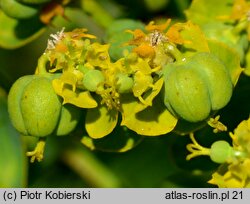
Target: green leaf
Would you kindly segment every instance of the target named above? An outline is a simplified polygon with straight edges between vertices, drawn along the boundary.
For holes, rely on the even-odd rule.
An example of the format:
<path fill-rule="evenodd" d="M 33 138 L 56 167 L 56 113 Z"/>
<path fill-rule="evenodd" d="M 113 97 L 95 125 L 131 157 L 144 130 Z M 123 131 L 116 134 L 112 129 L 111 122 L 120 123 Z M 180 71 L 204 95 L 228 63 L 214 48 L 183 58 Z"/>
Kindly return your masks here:
<path fill-rule="evenodd" d="M 231 0 L 219 0 L 221 1 L 215 0 L 208 0 L 210 1 L 204 0 L 193 0 L 191 5 L 189 9 L 185 11 L 185 13 L 188 19 L 197 24 L 200 25 L 213 22 L 218 21 L 220 16 L 230 15 L 232 7 L 233 1 Z"/>
<path fill-rule="evenodd" d="M 109 51 L 110 55 L 113 60 L 117 60 L 122 57 L 123 57 L 124 53 L 126 50 L 130 52 L 134 46 L 129 45 L 125 45 L 128 41 L 133 39 L 133 36 L 129 33 L 125 31 L 127 30 L 131 30 L 140 29 L 144 31 L 144 25 L 142 22 L 131 19 L 116 19 L 107 27 L 105 36 L 106 42 L 110 43 L 110 46 Z"/>
<path fill-rule="evenodd" d="M 113 18 L 108 11 L 107 11 L 100 5 L 98 1 L 94 0 L 81 0 L 81 6 L 82 10 L 90 15 L 97 23 L 105 28 L 107 28 L 108 27 L 111 22 L 112 24 Z"/>
<path fill-rule="evenodd" d="M 138 109 L 138 103 L 140 102 L 133 100 L 132 96 L 127 95 L 129 96 L 124 96 L 122 100 L 122 111 L 123 109 L 122 120 L 121 125 L 124 125 L 138 134 L 148 136 L 157 136 L 165 134 L 171 132 L 174 128 L 178 120 L 167 110 L 160 97 L 156 97 L 154 101 L 152 106 L 147 108 L 140 112 L 136 112 L 137 107 Z"/>
<path fill-rule="evenodd" d="M 32 18 L 25 20 L 19 20 L 11 18 L 7 16 L 0 10 L 0 47 L 2 47 L 8 49 L 15 49 L 25 45 L 29 43 L 37 38 L 46 30 L 44 26 L 39 20 L 38 18 Z"/>
<path fill-rule="evenodd" d="M 126 128 L 126 127 L 117 126 L 113 131 L 112 133 L 103 138 L 97 139 L 90 138 L 89 136 L 83 136 L 82 140 L 81 141 L 85 146 L 92 150 L 99 150 L 109 152 L 125 152 L 129 150 L 130 150 L 136 146 L 142 141 L 143 137 Z"/>
<path fill-rule="evenodd" d="M 170 1 L 168 0 L 144 0 L 144 2 L 148 10 L 150 10 L 152 12 L 156 12 L 161 10 L 165 8 Z"/>
<path fill-rule="evenodd" d="M 240 67 L 240 57 L 238 53 L 234 49 L 229 47 L 225 44 L 215 40 L 207 40 L 209 45 L 209 50 L 210 48 L 211 53 L 215 54 L 219 59 L 223 61 L 226 67 L 229 71 L 231 78 L 233 84 L 236 85 L 240 75 L 243 70 L 244 69 Z"/>
<path fill-rule="evenodd" d="M 104 105 L 100 105 L 99 107 L 91 109 L 89 109 L 88 108 L 86 117 L 85 126 L 86 130 L 89 136 L 96 139 L 99 138 L 101 138 L 111 133 L 115 127 L 117 123 L 118 117 L 118 112 L 115 110 L 108 110 L 108 108 Z"/>
<path fill-rule="evenodd" d="M 77 7 L 65 7 L 64 13 L 67 18 L 67 19 L 61 16 L 55 16 L 55 18 L 53 20 L 53 25 L 58 28 L 63 27 L 70 31 L 76 28 L 86 28 L 88 29 L 88 33 L 94 33 L 96 36 L 101 37 L 104 35 L 104 32 L 100 26 L 98 26 L 96 22 L 89 16 L 79 8 Z"/>
<path fill-rule="evenodd" d="M 109 39 L 117 34 L 126 32 L 126 30 L 132 30 L 139 29 L 143 31 L 145 30 L 144 26 L 145 26 L 142 22 L 132 19 L 126 18 L 128 19 L 124 18 L 126 19 L 117 19 L 112 22 L 106 30 L 106 38 L 108 38 Z"/>
<path fill-rule="evenodd" d="M 0 147 L 1 151 L 0 162 L 0 188 L 10 188 L 25 187 L 27 180 L 27 160 L 25 155 L 23 146 L 20 135 L 17 132 L 12 126 L 8 116 L 6 96 L 5 97 L 4 93 L 0 87 Z"/>
<path fill-rule="evenodd" d="M 178 169 L 173 161 L 173 156 L 171 150 L 172 141 L 176 135 L 170 135 L 166 137 L 159 137 L 155 138 L 148 137 L 144 138 L 142 143 L 132 150 L 122 154 L 106 154 L 105 158 L 104 163 L 108 165 L 113 172 L 117 175 L 124 184 L 122 187 L 145 188 L 149 187 L 151 188 L 158 187 L 162 187 L 162 182 L 169 176 L 174 173 L 178 171 Z"/>
<path fill-rule="evenodd" d="M 109 52 L 112 59 L 117 60 L 124 56 L 124 54 L 127 50 L 127 52 L 131 52 L 134 46 L 128 46 L 130 45 L 125 46 L 125 43 L 132 39 L 132 35 L 130 33 L 126 33 L 124 30 L 123 32 L 117 33 L 108 39 L 108 43 L 110 43 L 110 47 Z"/>

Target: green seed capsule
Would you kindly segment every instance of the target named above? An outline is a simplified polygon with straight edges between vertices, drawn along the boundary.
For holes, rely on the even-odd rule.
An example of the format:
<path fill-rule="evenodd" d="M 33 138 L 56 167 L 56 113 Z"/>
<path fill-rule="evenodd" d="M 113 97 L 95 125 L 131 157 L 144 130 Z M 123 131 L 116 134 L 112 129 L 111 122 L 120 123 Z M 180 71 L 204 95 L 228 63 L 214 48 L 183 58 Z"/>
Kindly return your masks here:
<path fill-rule="evenodd" d="M 213 162 L 220 163 L 225 163 L 228 159 L 232 158 L 233 152 L 233 148 L 227 143 L 229 142 L 224 141 L 220 140 L 222 141 L 217 141 L 212 144 L 210 151 L 210 157 Z"/>
<path fill-rule="evenodd" d="M 55 93 L 51 84 L 51 82 L 48 78 L 36 76 L 26 76 L 19 79 L 12 87 L 9 94 L 8 101 L 8 106 L 10 117 L 12 121 L 15 128 L 20 132 L 25 135 L 30 135 L 40 137 L 48 136 L 53 132 L 56 126 L 59 119 L 61 108 L 61 103 L 58 96 Z"/>
<path fill-rule="evenodd" d="M 30 82 L 34 77 L 35 76 L 24 76 L 20 78 L 12 85 L 8 97 L 8 109 L 10 117 L 11 120 L 13 125 L 21 134 L 28 135 L 28 133 L 25 126 L 22 115 L 22 112 L 20 106 L 20 101 L 22 97 L 23 91 L 23 90 Z"/>
<path fill-rule="evenodd" d="M 104 76 L 101 71 L 97 70 L 89 70 L 84 76 L 83 81 L 83 85 L 86 89 L 90 91 L 95 92 L 100 84 L 105 80 Z"/>
<path fill-rule="evenodd" d="M 14 0 L 0 0 L 0 7 L 5 14 L 12 18 L 21 19 L 27 19 L 32 17 L 38 14 L 39 10 L 39 8 L 34 6 L 26 5 L 18 2 Z"/>
<path fill-rule="evenodd" d="M 45 137 L 55 132 L 60 135 L 64 135 L 67 134 L 74 129 L 79 118 L 77 114 L 69 107 L 63 107 L 59 98 L 54 91 L 53 86 L 52 88 L 51 78 L 36 75 L 34 76 L 26 76 L 22 77 L 15 82 L 11 88 L 9 93 L 8 100 L 8 109 L 11 121 L 13 125 L 21 134 L 25 135 L 29 135 L 39 137 Z"/>
<path fill-rule="evenodd" d="M 218 110 L 224 107 L 229 101 L 231 97 L 233 88 L 229 73 L 223 63 L 214 55 L 210 53 L 197 53 L 186 62 L 181 64 L 175 63 L 169 64 L 165 67 L 164 78 L 165 84 L 164 99 L 164 103 L 171 113 L 184 119 L 190 122 L 197 122 L 206 119 L 212 111 Z"/>
<path fill-rule="evenodd" d="M 117 82 L 116 87 L 117 85 L 117 91 L 120 93 L 127 93 L 131 91 L 134 83 L 133 79 L 125 74 L 121 73 L 120 73 L 116 76 L 117 78 Z"/>

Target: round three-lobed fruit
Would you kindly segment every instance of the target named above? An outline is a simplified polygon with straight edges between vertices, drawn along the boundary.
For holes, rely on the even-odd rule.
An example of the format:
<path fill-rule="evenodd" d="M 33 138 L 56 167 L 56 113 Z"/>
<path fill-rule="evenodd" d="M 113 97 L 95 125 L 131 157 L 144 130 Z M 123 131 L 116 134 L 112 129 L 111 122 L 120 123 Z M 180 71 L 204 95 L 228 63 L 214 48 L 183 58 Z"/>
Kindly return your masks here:
<path fill-rule="evenodd" d="M 133 79 L 126 74 L 122 73 L 118 73 L 116 77 L 117 81 L 116 88 L 117 86 L 117 91 L 120 93 L 127 93 L 131 91 L 132 91 L 132 86 L 133 88 L 134 83 Z"/>
<path fill-rule="evenodd" d="M 95 69 L 91 70 L 90 70 L 85 73 L 84 77 L 82 83 L 83 81 L 83 86 L 88 90 L 92 92 L 95 92 L 97 90 L 98 86 L 99 86 L 104 82 L 105 78 L 102 72 L 98 70 L 93 70 Z"/>
<path fill-rule="evenodd" d="M 214 55 L 210 53 L 197 53 L 185 62 L 167 64 L 164 70 L 164 80 L 165 84 L 164 97 L 164 102 L 169 111 L 176 116 L 190 122 L 197 122 L 208 118 L 212 111 L 218 110 L 224 107 L 229 101 L 232 95 L 233 85 L 228 71 L 222 61 L 221 61 Z"/>
<path fill-rule="evenodd" d="M 36 75 L 32 75 L 19 78 L 13 85 L 9 93 L 8 100 L 8 109 L 11 121 L 13 125 L 21 134 L 25 135 L 29 135 L 39 137 L 45 137 L 55 132 L 58 135 L 65 135 L 74 129 L 76 125 L 80 115 L 79 111 L 74 108 L 66 106 L 62 106 L 60 98 L 55 93 L 51 83 L 51 79 L 48 77 Z"/>
<path fill-rule="evenodd" d="M 217 141 L 212 144 L 210 150 L 210 157 L 213 162 L 218 163 L 224 163 L 231 159 L 233 155 L 233 149 L 229 144 L 228 142 L 221 140 L 219 141 Z"/>

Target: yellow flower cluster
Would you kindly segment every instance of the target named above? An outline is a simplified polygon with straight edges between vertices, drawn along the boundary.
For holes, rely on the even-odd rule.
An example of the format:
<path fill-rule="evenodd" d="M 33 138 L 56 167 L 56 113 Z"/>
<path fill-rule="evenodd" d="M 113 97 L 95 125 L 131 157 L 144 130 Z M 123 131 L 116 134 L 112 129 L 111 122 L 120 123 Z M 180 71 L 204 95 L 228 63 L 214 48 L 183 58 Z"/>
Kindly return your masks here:
<path fill-rule="evenodd" d="M 149 136 L 156 136 L 165 134 L 171 132 L 175 127 L 178 121 L 177 117 L 173 116 L 165 106 L 160 93 L 163 88 L 164 81 L 163 76 L 163 68 L 169 63 L 177 61 L 184 62 L 189 57 L 198 52 L 210 52 L 208 43 L 203 33 L 198 26 L 193 24 L 189 21 L 185 23 L 177 23 L 170 26 L 171 20 L 167 20 L 164 24 L 156 25 L 151 21 L 145 28 L 145 32 L 139 29 L 126 31 L 133 34 L 133 38 L 126 44 L 134 47 L 132 52 L 124 52 L 124 56 L 120 58 L 116 61 L 112 61 L 109 52 L 110 44 L 102 44 L 97 41 L 95 36 L 86 33 L 87 29 L 76 29 L 70 32 L 64 32 L 64 30 L 52 35 L 45 52 L 38 61 L 37 74 L 41 74 L 48 71 L 54 75 L 52 84 L 55 91 L 63 100 L 63 104 L 69 103 L 86 110 L 85 127 L 88 136 L 93 139 L 99 139 L 111 134 L 119 120 L 121 126 L 124 126 L 140 135 Z M 181 52 L 182 48 L 186 52 Z"/>
<path fill-rule="evenodd" d="M 235 157 L 230 163 L 224 164 L 219 167 L 218 171 L 213 174 L 212 178 L 209 182 L 209 183 L 217 185 L 218 187 L 225 188 L 225 187 L 230 188 L 236 187 L 239 188 L 249 188 L 250 186 L 250 118 L 247 120 L 242 121 L 234 131 L 234 133 L 230 133 L 233 143 L 233 148 L 236 152 L 240 152 L 241 154 L 240 155 Z"/>
<path fill-rule="evenodd" d="M 247 158 L 243 160 L 243 161 L 235 163 L 221 165 L 217 171 L 212 175 L 212 179 L 208 181 L 208 183 L 216 185 L 221 188 L 249 188 L 250 186 L 250 158 Z"/>
<path fill-rule="evenodd" d="M 166 33 L 165 31 L 169 26 L 170 20 L 161 25 L 156 25 L 152 21 L 146 26 L 147 34 L 140 30 L 130 31 L 135 37 L 127 43 L 130 45 L 135 45 L 133 52 L 124 54 L 126 55 L 113 63 L 109 54 L 109 44 L 101 44 L 97 41 L 93 41 L 96 37 L 86 33 L 86 29 L 77 29 L 70 32 L 61 31 L 56 34 L 52 34 L 45 52 L 41 57 L 38 64 L 37 74 L 41 74 L 45 68 L 56 75 L 52 83 L 54 90 L 63 100 L 63 104 L 69 103 L 81 108 L 87 109 L 85 124 L 86 131 L 91 138 L 101 138 L 111 133 L 116 126 L 119 114 L 122 116 L 121 124 L 142 135 L 159 135 L 168 133 L 174 128 L 177 122 L 176 118 L 170 114 L 166 108 L 159 111 L 160 100 L 154 100 L 162 88 L 163 84 L 161 73 L 162 68 L 166 63 L 174 61 L 178 56 L 178 50 L 175 43 L 183 44 L 185 41 L 179 32 L 182 30 L 185 25 L 177 27 L 170 27 Z M 152 115 L 146 115 L 144 109 L 152 113 Z M 154 103 L 158 104 L 153 106 Z"/>
<path fill-rule="evenodd" d="M 234 131 L 234 133 L 228 133 L 232 139 L 232 147 L 225 141 L 218 141 L 213 144 L 210 149 L 200 146 L 194 138 L 193 133 L 191 136 L 192 144 L 188 144 L 187 148 L 191 153 L 187 156 L 187 160 L 197 156 L 206 155 L 210 156 L 211 160 L 221 164 L 216 172 L 212 174 L 212 179 L 208 181 L 208 183 L 216 185 L 221 188 L 241 188 L 250 187 L 250 119 L 242 121 Z"/>
<path fill-rule="evenodd" d="M 93 41 L 96 37 L 86 33 L 86 29 L 77 29 L 70 32 L 61 31 L 56 34 L 52 34 L 45 52 L 39 60 L 38 67 L 36 73 L 41 74 L 45 68 L 55 75 L 52 85 L 57 95 L 61 96 L 63 100 L 63 104 L 69 103 L 81 108 L 87 109 L 85 125 L 86 130 L 89 136 L 93 138 L 101 138 L 111 133 L 115 127 L 118 121 L 118 114 L 122 113 L 122 124 L 128 126 L 128 118 L 131 114 L 131 108 L 126 101 L 128 101 L 134 105 L 137 113 L 145 109 L 153 104 L 153 100 L 159 93 L 163 85 L 163 81 L 158 73 L 162 67 L 160 66 L 152 66 L 152 57 L 145 58 L 141 57 L 141 54 L 136 52 L 128 53 L 122 58 L 114 62 L 110 59 L 109 50 L 109 44 L 102 44 Z M 140 128 L 136 127 L 136 116 L 131 124 L 133 125 L 129 128 L 144 135 L 150 135 L 152 131 L 148 133 Z M 171 124 L 171 128 L 165 128 L 164 134 L 173 129 L 177 121 L 174 117 L 169 114 Z M 157 130 L 154 134 L 160 134 Z M 98 132 L 95 127 L 98 127 Z"/>

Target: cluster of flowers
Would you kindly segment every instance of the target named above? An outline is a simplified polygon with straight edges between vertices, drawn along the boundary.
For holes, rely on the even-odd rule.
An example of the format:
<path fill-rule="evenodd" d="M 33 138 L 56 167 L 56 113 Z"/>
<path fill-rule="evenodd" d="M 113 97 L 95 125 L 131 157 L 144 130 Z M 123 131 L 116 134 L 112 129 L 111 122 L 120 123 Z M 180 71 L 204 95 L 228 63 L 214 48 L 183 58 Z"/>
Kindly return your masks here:
<path fill-rule="evenodd" d="M 192 144 L 188 144 L 187 148 L 191 153 L 187 157 L 187 161 L 194 157 L 202 155 L 209 155 L 212 161 L 221 164 L 216 172 L 212 174 L 212 179 L 208 181 L 210 183 L 222 188 L 243 188 L 250 187 L 250 118 L 247 120 L 243 120 L 234 131 L 234 133 L 229 133 L 232 140 L 232 146 L 229 145 L 229 143 L 223 140 L 220 140 L 213 143 L 210 148 L 206 148 L 199 145 L 192 134 L 191 135 Z"/>
<path fill-rule="evenodd" d="M 190 22 L 173 24 L 170 28 L 170 19 L 163 24 L 157 26 L 152 22 L 145 27 L 146 32 L 139 29 L 126 31 L 133 35 L 133 38 L 124 45 L 124 56 L 113 62 L 109 53 L 109 44 L 101 44 L 98 42 L 92 42 L 96 37 L 86 33 L 86 29 L 77 29 L 71 32 L 59 32 L 52 36 L 53 40 L 49 40 L 47 49 L 40 59 L 37 70 L 37 74 L 41 73 L 49 62 L 49 72 L 53 73 L 62 72 L 61 76 L 53 80 L 52 84 L 56 93 L 63 98 L 63 104 L 69 103 L 81 108 L 87 109 L 85 124 L 85 129 L 90 137 L 96 139 L 101 138 L 111 133 L 118 123 L 119 114 L 121 114 L 121 125 L 125 126 L 140 135 L 153 136 L 165 134 L 174 129 L 180 116 L 189 121 L 195 122 L 207 119 L 212 110 L 217 110 L 223 107 L 229 100 L 231 96 L 231 83 L 235 84 L 242 70 L 237 62 L 235 64 L 226 66 L 231 69 L 231 73 L 227 74 L 227 68 L 222 67 L 217 59 L 213 56 L 204 55 L 192 57 L 198 53 L 208 53 L 212 52 L 204 35 L 198 27 Z M 210 86 L 210 82 L 198 82 L 189 87 L 185 87 L 181 94 L 185 95 L 187 101 L 191 100 L 190 105 L 197 99 L 201 98 L 198 105 L 191 110 L 185 112 L 186 107 L 178 108 L 184 105 L 180 102 L 179 107 L 175 107 L 174 102 L 169 100 L 174 96 L 164 96 L 164 89 L 171 89 L 171 84 L 167 87 L 166 70 L 173 69 L 165 66 L 171 64 L 178 65 L 185 64 L 198 67 L 199 70 L 206 69 L 210 75 L 215 75 L 212 66 L 216 66 L 218 71 L 221 67 L 222 71 L 215 73 L 220 76 L 225 86 L 228 82 L 228 97 L 224 92 L 222 98 L 219 93 L 211 102 L 203 102 L 209 100 L 207 95 L 200 96 L 201 92 L 196 90 L 197 98 L 192 100 L 190 95 L 194 95 L 193 88 L 201 85 L 204 89 L 208 89 L 202 85 L 205 83 Z M 216 92 L 221 93 L 216 90 L 216 84 L 212 84 L 211 90 L 205 90 L 208 92 Z M 126 51 L 126 45 L 133 46 L 132 52 Z M 189 74 L 191 75 L 190 81 L 200 80 L 192 76 L 193 72 Z M 200 118 L 185 115 L 196 115 L 196 109 Z M 223 97 L 226 101 L 220 102 Z M 209 78 L 209 74 L 206 76 L 200 76 Z M 176 76 L 176 80 L 182 80 Z M 203 79 L 209 81 L 214 79 Z M 191 59 L 192 63 L 187 64 Z M 188 92 L 184 90 L 191 89 Z M 179 51 L 182 49 L 186 51 Z M 161 99 L 165 97 L 164 101 Z M 198 112 L 205 112 L 201 114 Z"/>
<path fill-rule="evenodd" d="M 50 36 L 54 39 L 48 40 L 48 46 L 45 52 L 40 58 L 37 70 L 37 74 L 42 73 L 45 67 L 47 62 L 49 62 L 49 73 L 63 72 L 59 78 L 53 80 L 52 84 L 56 93 L 63 98 L 63 104 L 69 103 L 81 108 L 87 109 L 85 124 L 86 131 L 90 137 L 97 139 L 105 136 L 112 132 L 118 121 L 118 115 L 121 114 L 122 118 L 121 124 L 142 135 L 159 135 L 168 133 L 175 127 L 177 120 L 165 107 L 162 113 L 158 106 L 153 106 L 153 100 L 160 92 L 163 86 L 162 70 L 164 65 L 175 60 L 176 55 L 180 55 L 174 43 L 184 44 L 185 40 L 181 36 L 179 31 L 186 27 L 198 29 L 193 24 L 189 23 L 170 28 L 167 33 L 163 32 L 169 27 L 170 19 L 164 25 L 154 25 L 152 21 L 145 29 L 149 32 L 145 33 L 139 29 L 132 31 L 126 31 L 133 34 L 134 38 L 126 44 L 134 46 L 133 52 L 128 52 L 125 48 L 124 56 L 113 63 L 109 53 L 109 44 L 101 44 L 93 40 L 97 37 L 86 33 L 86 29 L 77 29 L 71 32 L 60 32 Z M 150 113 L 141 115 L 144 119 L 136 116 L 145 109 L 149 109 Z M 158 117 L 157 121 L 153 120 Z"/>

